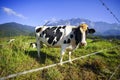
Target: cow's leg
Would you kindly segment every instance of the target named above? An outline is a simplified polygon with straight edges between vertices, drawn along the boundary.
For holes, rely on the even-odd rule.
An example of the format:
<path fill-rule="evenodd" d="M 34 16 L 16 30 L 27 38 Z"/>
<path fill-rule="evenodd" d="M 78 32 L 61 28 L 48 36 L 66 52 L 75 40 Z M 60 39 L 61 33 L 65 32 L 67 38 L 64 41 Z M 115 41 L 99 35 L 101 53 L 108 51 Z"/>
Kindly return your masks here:
<path fill-rule="evenodd" d="M 73 52 L 69 51 L 69 62 L 72 63 L 71 57 L 71 53 Z"/>
<path fill-rule="evenodd" d="M 37 46 L 38 58 L 40 58 L 40 41 L 38 37 L 36 41 L 37 41 Z"/>
<path fill-rule="evenodd" d="M 60 63 L 62 66 L 63 62 L 62 64 L 63 56 L 65 53 L 65 49 L 61 49 L 60 59 Z"/>

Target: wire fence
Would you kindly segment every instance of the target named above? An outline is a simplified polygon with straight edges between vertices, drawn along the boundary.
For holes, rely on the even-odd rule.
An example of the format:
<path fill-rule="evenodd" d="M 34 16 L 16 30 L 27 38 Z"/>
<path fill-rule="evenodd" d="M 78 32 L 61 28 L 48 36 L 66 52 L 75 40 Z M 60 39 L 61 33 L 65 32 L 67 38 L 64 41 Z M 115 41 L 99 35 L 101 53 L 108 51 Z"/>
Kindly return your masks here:
<path fill-rule="evenodd" d="M 27 71 L 21 72 L 14 74 L 9 75 L 5 77 L 0 78 L 0 80 L 3 80 L 16 77 L 21 75 L 25 75 L 25 74 L 34 72 L 39 71 L 50 68 L 50 67 L 54 67 L 55 66 L 60 65 L 60 63 L 55 63 L 57 64 L 54 64 L 43 67 L 35 69 L 32 69 Z M 103 49 L 97 52 L 96 52 L 83 56 L 72 59 L 71 61 L 76 61 L 74 60 L 82 59 L 86 57 L 88 57 L 94 55 L 95 55 L 106 50 L 109 50 L 120 46 L 120 45 L 116 45 L 118 46 L 110 47 L 112 48 Z M 69 60 L 62 62 L 64 64 L 69 62 Z M 113 73 L 110 78 L 109 80 L 112 78 L 115 73 Z M 116 71 L 116 70 L 115 69 L 115 71 Z"/>
<path fill-rule="evenodd" d="M 119 24 L 120 22 L 120 20 L 118 18 L 107 5 L 101 0 L 99 0 L 106 9 L 108 11 L 109 11 L 112 16 L 116 19 Z"/>
<path fill-rule="evenodd" d="M 114 76 L 118 69 L 120 69 L 120 63 L 116 68 L 112 75 L 110 76 L 109 80 L 111 80 L 113 76 Z"/>
<path fill-rule="evenodd" d="M 112 16 L 116 19 L 119 24 L 120 22 L 120 20 L 118 18 L 107 5 L 101 0 L 99 0 L 106 9 L 107 10 L 109 11 Z M 120 63 L 118 66 L 110 77 L 109 80 L 111 80 L 113 76 L 114 76 L 116 71 L 120 68 Z"/>

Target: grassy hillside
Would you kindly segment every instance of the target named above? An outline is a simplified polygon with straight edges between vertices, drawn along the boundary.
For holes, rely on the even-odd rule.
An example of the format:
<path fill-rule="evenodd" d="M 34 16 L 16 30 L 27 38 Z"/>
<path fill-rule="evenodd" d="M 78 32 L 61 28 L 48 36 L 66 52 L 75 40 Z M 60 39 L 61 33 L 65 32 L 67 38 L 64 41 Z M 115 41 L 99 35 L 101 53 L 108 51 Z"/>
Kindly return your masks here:
<path fill-rule="evenodd" d="M 47 69 L 45 69 L 41 71 L 30 73 L 13 78 L 10 79 L 15 80 L 108 80 L 116 68 L 120 63 L 120 47 L 116 47 L 108 50 L 103 51 L 96 55 L 82 59 L 74 61 L 73 60 L 73 64 L 67 63 L 68 64 L 63 64 L 63 66 L 58 66 Z M 45 66 L 56 63 L 58 63 L 60 58 L 60 53 L 59 55 L 60 49 L 58 48 L 53 48 L 43 47 L 41 50 L 41 59 L 40 61 L 37 57 L 37 50 L 30 47 L 29 48 L 29 43 L 35 41 L 35 39 L 34 37 L 24 36 L 19 36 L 17 37 L 12 37 L 16 40 L 15 41 L 9 44 L 8 43 L 7 41 L 10 39 L 6 38 L 0 38 L 0 78 L 12 74 L 20 72 L 27 70 L 33 69 Z M 118 45 L 120 45 L 120 40 L 113 40 L 111 43 L 109 40 L 97 39 L 98 40 L 87 39 L 88 45 L 85 47 L 81 47 L 75 51 L 73 52 L 72 57 L 73 58 L 79 57 L 84 55 L 93 53 L 94 52 L 99 51 L 103 49 L 112 47 Z M 115 74 L 112 78 L 111 80 L 116 80 L 120 79 L 120 69 L 118 69 Z M 68 53 L 66 53 L 64 57 L 64 61 L 67 60 L 68 60 Z"/>
<path fill-rule="evenodd" d="M 0 24 L 0 36 L 1 38 L 4 37 L 16 36 L 23 35 L 32 35 L 30 34 L 34 32 L 34 27 L 20 24 L 19 23 L 11 22 L 9 23 Z"/>

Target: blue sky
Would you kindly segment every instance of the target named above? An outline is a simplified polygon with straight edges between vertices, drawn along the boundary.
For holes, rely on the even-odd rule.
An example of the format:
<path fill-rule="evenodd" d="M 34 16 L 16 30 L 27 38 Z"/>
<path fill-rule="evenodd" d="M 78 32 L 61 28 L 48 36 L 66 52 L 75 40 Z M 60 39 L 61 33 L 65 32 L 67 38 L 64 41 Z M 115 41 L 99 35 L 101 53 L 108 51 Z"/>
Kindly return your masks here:
<path fill-rule="evenodd" d="M 92 21 L 102 21 L 110 23 L 117 23 L 117 22 L 111 14 L 106 10 L 104 6 L 103 7 L 99 0 L 0 0 L 0 24 L 8 22 L 15 22 L 23 24 L 35 26 L 38 25 L 42 25 L 47 21 L 49 20 L 54 21 L 61 19 L 81 18 L 88 19 Z M 119 19 L 120 19 L 120 0 L 103 0 L 106 4 Z"/>

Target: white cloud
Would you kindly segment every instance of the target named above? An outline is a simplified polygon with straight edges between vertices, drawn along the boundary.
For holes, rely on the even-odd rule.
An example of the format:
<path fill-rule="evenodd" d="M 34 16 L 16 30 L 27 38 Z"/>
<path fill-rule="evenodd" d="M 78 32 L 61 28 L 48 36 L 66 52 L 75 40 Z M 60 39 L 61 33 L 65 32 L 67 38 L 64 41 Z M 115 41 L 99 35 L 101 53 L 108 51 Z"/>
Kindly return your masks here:
<path fill-rule="evenodd" d="M 27 19 L 28 18 L 22 15 L 23 14 L 18 13 L 11 9 L 6 7 L 2 7 L 3 11 L 7 13 L 9 15 L 13 15 L 23 19 Z"/>

